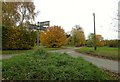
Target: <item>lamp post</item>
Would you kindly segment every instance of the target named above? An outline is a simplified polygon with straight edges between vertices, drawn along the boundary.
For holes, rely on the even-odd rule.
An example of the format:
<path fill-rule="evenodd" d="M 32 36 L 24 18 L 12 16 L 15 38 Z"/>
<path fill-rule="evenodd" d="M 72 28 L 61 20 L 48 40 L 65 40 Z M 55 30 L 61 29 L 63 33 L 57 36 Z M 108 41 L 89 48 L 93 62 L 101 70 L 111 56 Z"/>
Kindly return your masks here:
<path fill-rule="evenodd" d="M 93 13 L 94 23 L 94 50 L 97 50 L 96 41 L 96 34 L 95 23 L 95 13 Z"/>

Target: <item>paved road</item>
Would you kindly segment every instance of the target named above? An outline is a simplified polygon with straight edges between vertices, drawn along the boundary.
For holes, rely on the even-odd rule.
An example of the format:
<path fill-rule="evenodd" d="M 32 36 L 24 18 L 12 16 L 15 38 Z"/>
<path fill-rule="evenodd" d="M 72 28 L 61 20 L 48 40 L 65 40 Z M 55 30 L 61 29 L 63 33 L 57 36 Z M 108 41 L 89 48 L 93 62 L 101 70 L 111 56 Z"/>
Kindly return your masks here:
<path fill-rule="evenodd" d="M 51 51 L 54 52 L 64 52 L 69 53 L 70 56 L 75 57 L 81 57 L 87 61 L 88 61 L 101 68 L 103 68 L 112 72 L 116 73 L 120 73 L 120 69 L 119 71 L 118 68 L 120 66 L 120 62 L 119 62 L 119 66 L 118 66 L 118 62 L 116 61 L 105 59 L 95 57 L 86 55 L 84 54 L 79 53 L 74 51 L 75 48 L 71 48 L 69 49 L 57 50 Z"/>

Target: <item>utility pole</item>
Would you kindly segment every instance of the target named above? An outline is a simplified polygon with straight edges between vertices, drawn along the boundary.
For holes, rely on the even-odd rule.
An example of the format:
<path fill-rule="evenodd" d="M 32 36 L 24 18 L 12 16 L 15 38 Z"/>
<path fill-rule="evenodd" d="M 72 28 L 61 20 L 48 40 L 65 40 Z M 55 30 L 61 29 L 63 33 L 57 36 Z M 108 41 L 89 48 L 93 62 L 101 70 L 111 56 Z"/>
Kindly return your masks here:
<path fill-rule="evenodd" d="M 97 50 L 96 41 L 96 35 L 95 22 L 95 13 L 93 13 L 94 23 L 94 50 L 96 51 Z"/>

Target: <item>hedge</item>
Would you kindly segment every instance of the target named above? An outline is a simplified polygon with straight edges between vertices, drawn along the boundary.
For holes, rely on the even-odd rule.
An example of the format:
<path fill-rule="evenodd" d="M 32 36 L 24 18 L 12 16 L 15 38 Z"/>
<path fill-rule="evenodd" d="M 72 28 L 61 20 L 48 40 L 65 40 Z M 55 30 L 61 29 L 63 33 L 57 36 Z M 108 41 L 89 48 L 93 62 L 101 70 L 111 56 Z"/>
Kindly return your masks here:
<path fill-rule="evenodd" d="M 13 50 L 18 49 L 30 49 L 35 45 L 36 39 L 36 32 L 24 29 L 23 29 L 16 27 L 10 27 L 2 26 L 2 49 L 5 50 L 9 50 L 13 49 L 11 50 L 15 49 Z"/>

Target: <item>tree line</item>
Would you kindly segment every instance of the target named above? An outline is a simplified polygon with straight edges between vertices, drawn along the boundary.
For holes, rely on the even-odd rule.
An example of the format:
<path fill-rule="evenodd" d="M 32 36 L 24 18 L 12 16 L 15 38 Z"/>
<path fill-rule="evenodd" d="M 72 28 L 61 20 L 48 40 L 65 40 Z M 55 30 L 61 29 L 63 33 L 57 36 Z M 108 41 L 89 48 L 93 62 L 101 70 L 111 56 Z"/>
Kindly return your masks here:
<path fill-rule="evenodd" d="M 35 46 L 36 46 L 36 31 L 29 30 L 27 29 L 29 24 L 33 23 L 32 22 L 35 18 L 37 16 L 38 12 L 35 12 L 35 6 L 33 2 L 2 2 L 2 37 L 2 43 L 3 49 L 30 49 Z M 70 33 L 70 34 L 65 33 L 64 28 L 60 26 L 51 26 L 46 29 L 48 30 L 42 31 L 40 33 L 40 43 L 42 46 L 59 48 L 60 47 L 68 45 L 69 46 L 74 46 L 78 47 L 83 46 L 93 47 L 94 45 L 94 35 L 96 38 L 96 45 L 100 47 L 105 46 L 114 47 L 118 47 L 118 40 L 104 40 L 102 36 L 103 35 L 96 35 L 96 36 L 92 33 L 90 33 L 87 40 L 86 41 L 85 36 L 83 28 L 79 25 L 75 25 L 72 29 Z M 31 23 L 30 22 L 31 20 Z"/>
<path fill-rule="evenodd" d="M 36 40 L 36 32 L 28 30 L 27 28 L 30 22 L 32 22 L 35 18 L 37 16 L 38 12 L 35 12 L 35 6 L 33 2 L 2 2 L 2 25 L 0 25 L 0 26 L 2 29 L 2 49 L 6 50 L 7 49 L 30 49 L 35 46 Z"/>

